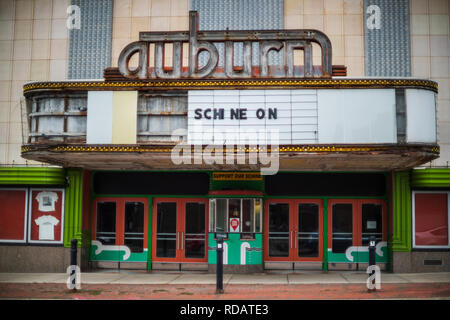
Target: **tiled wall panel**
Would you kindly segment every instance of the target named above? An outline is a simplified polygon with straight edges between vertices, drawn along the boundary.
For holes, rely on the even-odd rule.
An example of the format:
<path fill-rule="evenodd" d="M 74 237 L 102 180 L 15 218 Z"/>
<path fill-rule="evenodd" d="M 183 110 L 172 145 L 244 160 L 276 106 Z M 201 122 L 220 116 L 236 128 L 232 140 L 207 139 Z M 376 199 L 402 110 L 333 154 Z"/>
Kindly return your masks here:
<path fill-rule="evenodd" d="M 364 0 L 364 22 L 365 44 L 365 60 L 366 76 L 411 76 L 410 41 L 409 2 L 409 0 Z M 374 10 L 370 10 L 372 6 L 377 6 Z M 372 17 L 379 22 L 372 21 Z"/>
<path fill-rule="evenodd" d="M 190 0 L 190 10 L 196 10 L 199 14 L 199 30 L 271 30 L 284 28 L 284 0 L 230 0 L 226 1 L 220 0 Z M 271 51 L 269 54 L 269 64 L 273 64 L 277 65 L 282 63 L 282 51 L 278 53 Z M 242 46 L 236 47 L 235 62 L 236 65 L 242 65 Z M 201 53 L 199 62 L 201 66 L 206 63 L 206 59 Z M 223 45 L 218 44 L 219 54 L 223 58 Z M 257 55 L 253 55 L 253 65 L 259 65 Z M 219 58 L 219 65 L 223 67 L 223 60 Z M 253 51 L 258 50 L 258 46 L 254 43 Z"/>
<path fill-rule="evenodd" d="M 98 79 L 103 78 L 103 70 L 110 66 L 111 54 L 111 38 L 112 30 L 113 0 L 98 0 L 94 1 L 86 0 L 72 0 L 70 4 L 80 6 L 80 13 L 81 25 L 79 29 L 71 29 L 69 36 L 69 51 L 68 74 L 68 79 Z"/>

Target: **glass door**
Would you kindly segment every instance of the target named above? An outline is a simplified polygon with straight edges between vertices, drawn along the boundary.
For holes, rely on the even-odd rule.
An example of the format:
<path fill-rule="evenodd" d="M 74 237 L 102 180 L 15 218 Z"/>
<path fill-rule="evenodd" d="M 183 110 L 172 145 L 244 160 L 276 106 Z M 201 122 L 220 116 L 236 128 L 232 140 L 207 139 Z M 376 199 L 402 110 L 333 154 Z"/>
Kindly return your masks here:
<path fill-rule="evenodd" d="M 361 238 L 363 246 L 368 246 L 370 237 L 374 236 L 376 240 L 376 243 L 383 241 L 383 207 L 381 203 L 363 203 L 361 206 Z"/>
<path fill-rule="evenodd" d="M 353 203 L 336 203 L 331 205 L 332 211 L 332 249 L 333 253 L 344 253 L 348 247 L 352 246 L 353 242 Z"/>
<path fill-rule="evenodd" d="M 153 230 L 156 230 L 156 241 L 152 241 L 156 245 L 156 257 L 161 258 L 175 258 L 178 247 L 177 230 L 177 202 L 161 202 L 156 204 L 156 228 Z"/>
<path fill-rule="evenodd" d="M 306 202 L 297 204 L 297 220 L 295 228 L 297 228 L 298 232 L 296 230 L 296 254 L 299 260 L 314 260 L 311 258 L 316 258 L 321 260 L 322 246 L 321 228 L 322 224 L 321 207 L 320 203 L 308 203 Z"/>
<path fill-rule="evenodd" d="M 384 200 L 372 199 L 330 199 L 328 203 L 328 213 L 329 223 L 328 248 L 335 254 L 344 254 L 347 260 L 343 260 L 339 256 L 335 256 L 341 262 L 367 262 L 363 257 L 367 257 L 367 247 L 371 236 L 375 236 L 376 242 L 386 241 L 386 208 Z"/>
<path fill-rule="evenodd" d="M 269 261 L 322 261 L 322 250 L 322 200 L 296 199 L 281 199 L 279 200 L 267 200 L 266 209 L 268 213 L 266 217 L 266 242 L 265 259 Z"/>
<path fill-rule="evenodd" d="M 162 198 L 154 199 L 154 209 L 153 228 L 155 231 L 153 237 L 153 261 L 158 262 L 207 262 L 207 240 L 206 231 L 208 223 L 207 200 L 203 199 L 182 199 L 172 198 L 166 199 Z"/>
<path fill-rule="evenodd" d="M 267 237 L 268 241 L 268 257 L 273 258 L 289 258 L 292 245 L 290 222 L 290 207 L 289 203 L 270 203 L 268 213 L 268 233 Z"/>
<path fill-rule="evenodd" d="M 206 259 L 206 207 L 205 203 L 199 202 L 186 202 L 185 207 L 185 213 L 184 220 L 185 224 L 184 233 L 181 235 L 184 240 L 184 244 L 182 248 L 184 252 L 184 259 Z"/>
<path fill-rule="evenodd" d="M 146 198 L 139 198 L 99 197 L 94 200 L 93 211 L 92 243 L 95 250 L 91 251 L 91 259 L 99 261 L 112 261 L 143 262 L 147 261 L 148 227 L 148 203 Z"/>
<path fill-rule="evenodd" d="M 125 246 L 129 247 L 131 252 L 144 252 L 144 242 L 145 237 L 144 230 L 145 219 L 144 212 L 144 202 L 125 202 L 124 223 L 124 242 Z"/>

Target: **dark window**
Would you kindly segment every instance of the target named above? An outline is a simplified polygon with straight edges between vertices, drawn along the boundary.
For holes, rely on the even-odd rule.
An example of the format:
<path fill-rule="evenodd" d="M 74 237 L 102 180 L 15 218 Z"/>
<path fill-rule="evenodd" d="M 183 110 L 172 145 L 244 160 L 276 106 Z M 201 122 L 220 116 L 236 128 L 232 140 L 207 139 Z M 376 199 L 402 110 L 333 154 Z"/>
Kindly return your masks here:
<path fill-rule="evenodd" d="M 176 257 L 177 241 L 177 210 L 177 206 L 175 202 L 168 202 L 166 203 L 158 203 L 157 208 L 157 236 L 156 234 L 157 242 L 157 257 Z"/>
<path fill-rule="evenodd" d="M 205 258 L 205 249 L 206 237 L 205 228 L 206 220 L 205 203 L 186 203 L 185 228 L 185 258 Z"/>
<path fill-rule="evenodd" d="M 141 202 L 126 202 L 125 207 L 125 225 L 124 244 L 130 248 L 131 252 L 143 252 L 144 242 L 144 204 Z"/>
<path fill-rule="evenodd" d="M 289 257 L 289 247 L 290 249 L 289 238 L 290 233 L 289 230 L 289 204 L 285 203 L 278 204 L 270 204 L 269 207 L 269 257 Z"/>
<path fill-rule="evenodd" d="M 298 230 L 298 257 L 318 257 L 319 251 L 319 208 L 317 204 L 299 204 L 298 209 L 298 219 L 299 223 Z"/>
<path fill-rule="evenodd" d="M 116 239 L 116 202 L 97 202 L 97 217 L 96 240 L 97 240 L 106 245 L 115 245 Z"/>
<path fill-rule="evenodd" d="M 348 247 L 352 246 L 353 242 L 353 209 L 352 204 L 334 204 L 332 207 L 332 249 L 333 253 L 344 253 Z"/>
<path fill-rule="evenodd" d="M 382 204 L 362 204 L 362 246 L 369 246 L 369 240 L 371 236 L 375 236 L 376 240 L 376 243 L 382 241 Z"/>
<path fill-rule="evenodd" d="M 252 232 L 254 231 L 253 224 L 253 213 L 254 211 L 253 206 L 254 200 L 244 199 L 242 201 L 242 228 L 241 232 Z"/>

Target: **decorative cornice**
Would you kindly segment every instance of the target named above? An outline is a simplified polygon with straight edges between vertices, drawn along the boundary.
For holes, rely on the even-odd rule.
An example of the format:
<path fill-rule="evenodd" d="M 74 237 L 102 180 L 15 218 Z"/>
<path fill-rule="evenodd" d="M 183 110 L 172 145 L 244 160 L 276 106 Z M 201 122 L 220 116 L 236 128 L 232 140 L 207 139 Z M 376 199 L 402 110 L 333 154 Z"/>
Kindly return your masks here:
<path fill-rule="evenodd" d="M 432 80 L 414 79 L 312 79 L 275 79 L 256 79 L 242 80 L 220 79 L 198 80 L 193 79 L 183 80 L 162 80 L 140 81 L 115 81 L 110 82 L 100 81 L 72 81 L 50 82 L 35 82 L 25 84 L 23 88 L 24 94 L 39 90 L 122 90 L 126 89 L 139 90 L 174 90 L 229 89 L 282 88 L 373 88 L 400 87 L 419 87 L 437 92 L 438 88 L 438 84 Z"/>
<path fill-rule="evenodd" d="M 283 145 L 274 150 L 270 147 L 266 148 L 256 147 L 233 147 L 231 150 L 223 146 L 217 146 L 219 152 L 259 152 L 264 151 L 286 153 L 294 152 L 299 153 L 327 153 L 386 152 L 392 151 L 401 152 L 416 151 L 418 150 L 439 155 L 440 149 L 438 145 L 413 145 L 403 146 L 393 145 L 300 145 Z M 174 146 L 140 145 L 24 145 L 21 149 L 21 153 L 34 152 L 63 152 L 86 153 L 171 153 Z M 193 153 L 198 152 L 195 146 L 191 146 Z M 202 152 L 207 146 L 202 146 Z"/>

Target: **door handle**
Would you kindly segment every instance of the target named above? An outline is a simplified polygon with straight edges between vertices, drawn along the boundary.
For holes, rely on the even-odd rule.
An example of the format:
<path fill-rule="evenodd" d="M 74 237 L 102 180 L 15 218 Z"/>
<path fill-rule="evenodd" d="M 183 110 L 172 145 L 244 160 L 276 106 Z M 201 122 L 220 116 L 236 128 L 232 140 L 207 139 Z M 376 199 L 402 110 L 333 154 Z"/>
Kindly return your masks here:
<path fill-rule="evenodd" d="M 180 245 L 182 251 L 184 248 L 184 237 L 183 239 L 184 235 L 184 232 L 181 232 Z"/>
<path fill-rule="evenodd" d="M 290 231 L 290 248 L 294 247 L 292 245 L 293 236 L 292 238 L 292 231 Z"/>
<path fill-rule="evenodd" d="M 297 248 L 298 236 L 298 232 L 296 231 L 294 231 L 294 246 L 295 250 Z"/>

